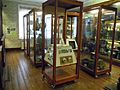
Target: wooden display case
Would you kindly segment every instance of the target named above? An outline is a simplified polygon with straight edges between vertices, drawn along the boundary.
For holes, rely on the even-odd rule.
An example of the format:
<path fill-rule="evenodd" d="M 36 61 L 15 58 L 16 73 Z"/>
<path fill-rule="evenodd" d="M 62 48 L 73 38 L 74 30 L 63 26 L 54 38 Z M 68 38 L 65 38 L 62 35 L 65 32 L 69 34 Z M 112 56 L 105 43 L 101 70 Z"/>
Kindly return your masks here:
<path fill-rule="evenodd" d="M 120 28 L 119 30 L 120 26 L 120 22 L 119 18 L 120 18 L 119 14 L 120 10 L 119 12 L 119 7 L 120 3 L 119 5 L 120 1 L 119 0 L 116 0 L 112 2 L 111 0 L 108 4 L 105 5 L 110 6 L 117 8 L 118 9 L 117 14 L 116 24 L 115 33 L 115 39 L 114 43 L 113 56 L 113 64 L 119 66 L 120 66 Z M 109 23 L 113 23 L 113 21 L 109 21 L 111 22 L 107 22 Z M 111 41 L 108 42 L 111 43 Z M 105 3 L 106 3 L 106 2 L 105 1 Z"/>
<path fill-rule="evenodd" d="M 29 13 L 29 24 L 28 39 L 29 55 L 30 59 L 35 66 L 40 66 L 41 64 L 41 60 L 42 56 L 41 55 L 42 41 L 42 33 L 41 29 L 42 25 L 41 23 L 42 19 L 41 21 L 42 15 L 42 11 L 39 10 L 34 8 L 35 9 L 32 9 Z"/>
<path fill-rule="evenodd" d="M 84 17 L 83 24 L 83 32 L 82 43 L 81 60 L 81 69 L 87 72 L 95 77 L 98 77 L 100 75 L 107 74 L 108 72 L 109 76 L 112 68 L 112 63 L 113 49 L 114 45 L 115 31 L 116 17 L 117 13 L 117 9 L 112 7 L 98 6 L 100 7 L 84 8 L 84 12 L 83 19 Z M 111 34 L 111 38 L 108 34 L 108 29 L 110 25 L 111 30 L 110 28 Z M 110 24 L 106 23 L 109 21 L 113 21 L 113 23 L 109 25 Z M 112 40 L 111 41 L 111 44 L 109 44 L 108 39 Z"/>
<path fill-rule="evenodd" d="M 68 0 L 49 0 L 42 4 L 43 15 L 42 16 L 42 42 L 42 68 L 43 78 L 46 78 L 47 82 L 53 86 L 54 88 L 57 85 L 71 81 L 73 81 L 79 78 L 79 74 L 80 56 L 80 36 L 82 29 L 82 15 L 83 3 L 78 1 Z M 79 26 L 76 32 L 77 32 L 76 37 L 77 37 L 78 47 L 77 56 L 73 59 L 77 62 L 73 63 L 70 62 L 70 64 L 66 63 L 66 62 L 63 64 L 62 65 L 58 64 L 59 60 L 63 59 L 62 56 L 60 57 L 57 56 L 61 53 L 60 51 L 58 55 L 58 50 L 66 48 L 67 47 L 69 47 L 70 50 L 67 49 L 68 51 L 73 52 L 72 49 L 72 47 L 66 45 L 65 43 L 59 43 L 58 45 L 57 33 L 59 26 L 58 22 L 58 18 L 61 16 L 63 16 L 63 26 L 61 32 L 62 30 L 62 35 L 63 42 L 67 41 L 65 40 L 66 36 L 67 22 L 67 10 L 74 8 L 77 7 L 79 7 L 79 15 L 78 19 L 79 23 Z M 47 24 L 45 18 L 47 14 L 50 14 L 55 17 L 54 18 L 51 24 L 52 28 L 51 26 L 51 35 L 53 35 L 51 40 L 54 40 L 50 42 L 54 43 L 50 46 L 53 48 L 44 47 L 46 46 L 46 32 Z M 52 58 L 47 58 L 47 59 L 52 60 L 52 63 L 47 62 L 46 58 L 44 57 L 46 57 L 46 53 L 48 53 L 48 51 L 45 53 L 45 48 L 50 49 L 49 52 L 52 54 L 48 55 Z M 60 46 L 64 47 L 64 48 L 58 47 Z M 48 66 L 46 66 L 46 63 L 48 63 Z M 65 53 L 64 51 L 64 50 L 62 51 Z M 68 59 L 70 58 L 68 57 L 67 57 Z M 67 54 L 63 54 L 65 55 Z M 61 59 L 58 59 L 59 58 Z"/>
<path fill-rule="evenodd" d="M 24 54 L 28 56 L 29 56 L 29 33 L 28 35 L 29 31 L 29 15 L 27 14 L 23 16 L 23 21 L 24 35 Z"/>

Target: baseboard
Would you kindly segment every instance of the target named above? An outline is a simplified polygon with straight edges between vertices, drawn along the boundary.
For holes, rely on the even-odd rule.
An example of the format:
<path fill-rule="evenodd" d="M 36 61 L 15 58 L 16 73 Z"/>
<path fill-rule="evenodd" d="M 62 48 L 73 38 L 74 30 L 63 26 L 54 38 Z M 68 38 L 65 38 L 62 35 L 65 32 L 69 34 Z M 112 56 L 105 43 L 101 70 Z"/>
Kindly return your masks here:
<path fill-rule="evenodd" d="M 15 50 L 23 51 L 23 49 L 19 48 L 6 48 L 5 47 L 6 51 L 10 51 Z"/>

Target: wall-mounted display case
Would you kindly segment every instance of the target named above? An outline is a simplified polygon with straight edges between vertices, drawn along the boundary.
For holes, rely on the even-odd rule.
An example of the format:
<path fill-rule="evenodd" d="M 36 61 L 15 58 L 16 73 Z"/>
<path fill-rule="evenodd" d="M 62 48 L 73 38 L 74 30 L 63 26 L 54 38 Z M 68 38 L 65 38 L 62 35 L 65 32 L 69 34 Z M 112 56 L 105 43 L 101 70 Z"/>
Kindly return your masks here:
<path fill-rule="evenodd" d="M 51 84 L 53 87 L 57 85 L 71 81 L 73 81 L 79 78 L 79 74 L 80 56 L 80 36 L 82 29 L 82 13 L 83 3 L 78 1 L 68 0 L 49 0 L 42 4 L 43 13 L 42 17 L 42 51 L 42 68 L 43 78 L 47 78 L 46 79 L 50 85 Z M 74 7 L 79 7 L 79 14 L 80 14 L 78 18 L 79 24 L 79 26 L 76 32 L 77 32 L 76 37 L 77 37 L 78 45 L 78 50 L 76 56 L 75 55 L 71 46 L 64 43 L 66 38 L 65 34 L 67 29 L 67 10 L 71 9 L 72 8 L 76 8 Z M 52 15 L 50 17 L 52 18 L 50 23 L 47 25 L 46 18 L 48 15 Z M 47 36 L 48 37 L 52 38 L 53 39 L 49 40 L 46 39 L 46 35 L 47 32 L 51 33 L 51 36 Z M 48 40 L 49 42 L 50 44 L 48 45 Z M 63 16 L 62 17 L 62 18 L 59 17 Z M 46 65 L 47 62 L 47 67 Z M 49 25 L 49 29 L 48 27 Z M 47 46 L 46 44 L 47 42 Z M 46 50 L 47 48 L 47 52 Z"/>
<path fill-rule="evenodd" d="M 86 8 L 84 9 L 83 22 L 83 33 L 82 42 L 81 59 L 81 66 L 82 70 L 83 70 L 91 74 L 96 77 L 98 77 L 100 75 L 106 74 L 106 73 L 110 74 L 112 67 L 112 58 L 114 49 L 113 45 L 114 46 L 115 31 L 115 27 L 116 19 L 117 9 L 112 7 L 104 7 L 100 6 L 102 7 Z M 111 22 L 112 21 L 114 22 L 111 24 L 107 22 Z"/>
<path fill-rule="evenodd" d="M 42 11 L 41 11 L 37 9 L 32 9 L 29 13 L 29 31 L 28 35 L 29 41 L 28 39 L 29 43 L 29 49 L 30 47 L 29 51 L 30 55 L 29 55 L 32 62 L 35 66 L 37 66 L 41 65 L 41 60 L 42 56 L 41 55 L 42 41 L 42 34 L 41 30 L 42 24 L 41 25 L 42 19 L 41 21 L 42 17 Z"/>

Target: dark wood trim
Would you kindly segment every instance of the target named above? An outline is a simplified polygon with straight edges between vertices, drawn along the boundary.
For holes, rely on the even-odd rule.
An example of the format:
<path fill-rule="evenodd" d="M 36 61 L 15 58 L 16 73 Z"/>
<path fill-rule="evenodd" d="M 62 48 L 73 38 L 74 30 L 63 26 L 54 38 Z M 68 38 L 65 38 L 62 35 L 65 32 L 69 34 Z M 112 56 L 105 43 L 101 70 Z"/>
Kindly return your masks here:
<path fill-rule="evenodd" d="M 25 49 L 25 22 L 26 14 L 23 18 L 23 28 L 24 40 L 24 51 Z"/>
<path fill-rule="evenodd" d="M 27 55 L 29 55 L 29 44 L 28 42 L 29 40 L 28 41 L 29 37 L 28 33 L 29 29 L 29 15 L 27 15 L 27 29 L 26 33 L 27 37 Z"/>
<path fill-rule="evenodd" d="M 69 6 L 69 8 L 68 8 L 64 6 L 61 7 L 63 8 L 69 9 L 72 8 L 79 7 L 79 5 L 82 6 L 82 2 L 80 1 L 68 0 L 57 0 L 58 2 L 58 6 L 61 4 L 68 4 Z M 50 0 L 43 3 L 43 5 L 44 7 L 48 5 L 53 5 L 54 7 L 55 3 L 56 0 Z"/>
<path fill-rule="evenodd" d="M 79 78 L 79 74 L 80 66 L 80 51 L 81 47 L 82 43 L 81 45 L 82 41 L 81 43 L 82 35 L 82 22 L 83 18 L 82 20 L 83 10 L 83 4 L 79 6 L 80 8 L 79 12 L 80 11 L 79 13 L 78 22 L 77 35 L 76 33 L 78 47 L 77 54 L 77 61 L 76 70 L 77 78 Z"/>
<path fill-rule="evenodd" d="M 30 15 L 28 15 L 28 23 L 29 21 L 28 26 L 28 56 L 30 56 Z"/>
<path fill-rule="evenodd" d="M 115 12 L 114 24 L 112 37 L 112 49 L 110 57 L 110 63 L 109 68 L 110 66 L 110 72 L 112 69 L 113 55 L 112 57 L 113 53 L 114 44 L 115 34 L 115 29 L 116 25 L 117 13 L 117 9 Z"/>
<path fill-rule="evenodd" d="M 53 44 L 53 15 L 52 13 L 51 20 L 51 44 Z"/>
<path fill-rule="evenodd" d="M 35 9 L 33 11 L 33 25 L 34 37 L 34 45 L 33 43 L 34 47 L 33 45 L 34 53 L 34 64 L 36 64 L 36 32 L 35 34 L 36 30 L 36 20 Z"/>
<path fill-rule="evenodd" d="M 72 27 L 72 23 L 73 19 L 72 18 L 74 17 L 70 17 L 71 19 L 71 29 L 70 38 L 72 38 L 72 30 L 73 32 Z"/>
<path fill-rule="evenodd" d="M 60 29 L 59 31 L 60 26 L 59 28 L 60 20 L 60 18 L 58 17 L 57 21 L 58 19 L 58 24 L 57 33 L 58 33 L 57 40 L 57 44 L 59 44 L 59 40 L 60 36 L 59 37 L 60 32 L 59 34 Z"/>
<path fill-rule="evenodd" d="M 95 61 L 95 65 L 94 69 L 95 71 L 94 72 L 96 76 L 97 73 L 97 69 L 99 56 L 99 48 L 100 42 L 100 38 L 101 24 L 101 20 L 102 12 L 102 8 L 101 7 L 99 8 L 98 17 L 97 29 L 96 36 L 96 42 L 95 55 L 96 56 Z"/>
<path fill-rule="evenodd" d="M 44 58 L 45 54 L 44 50 L 45 48 L 45 15 L 44 8 L 45 10 L 43 3 L 42 5 L 42 11 L 43 9 L 42 18 L 42 75 L 44 73 L 45 69 L 45 62 Z"/>
<path fill-rule="evenodd" d="M 66 9 L 64 15 L 65 13 L 65 15 L 63 19 L 63 38 L 65 44 L 66 42 L 66 35 L 67 23 L 66 24 L 67 20 L 67 12 Z"/>
<path fill-rule="evenodd" d="M 2 11 L 3 3 L 2 5 L 2 0 L 0 0 L 0 38 L 2 38 L 3 34 L 3 25 L 1 24 L 3 24 Z"/>
<path fill-rule="evenodd" d="M 58 17 L 57 19 L 58 15 L 58 12 L 57 14 L 58 10 L 58 2 L 59 1 L 55 0 L 55 10 L 54 15 L 55 15 L 54 28 L 54 40 L 53 53 L 53 80 L 56 81 L 56 51 L 57 53 L 56 48 L 56 43 L 57 45 L 56 40 L 57 24 L 57 21 Z"/>
<path fill-rule="evenodd" d="M 6 51 L 13 51 L 13 50 L 24 51 L 20 48 L 5 48 Z"/>
<path fill-rule="evenodd" d="M 109 0 L 111 1 L 107 1 L 105 2 L 99 3 L 85 7 L 84 6 L 84 10 L 88 9 L 89 8 L 94 8 L 100 6 L 109 6 L 117 2 L 120 2 L 119 0 Z"/>

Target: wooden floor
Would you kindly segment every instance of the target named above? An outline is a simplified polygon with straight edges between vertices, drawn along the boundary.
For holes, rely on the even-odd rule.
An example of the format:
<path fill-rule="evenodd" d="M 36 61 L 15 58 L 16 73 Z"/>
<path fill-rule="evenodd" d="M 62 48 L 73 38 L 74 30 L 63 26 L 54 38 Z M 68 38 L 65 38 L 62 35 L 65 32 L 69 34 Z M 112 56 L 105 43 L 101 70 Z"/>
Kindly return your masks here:
<path fill-rule="evenodd" d="M 77 81 L 69 83 L 68 83 L 58 86 L 54 89 L 51 88 L 49 84 L 48 85 L 46 81 L 42 81 L 42 79 L 41 68 L 35 68 L 35 67 L 31 65 L 30 61 L 25 58 L 24 55 L 23 51 L 9 51 L 6 56 L 8 69 L 9 73 L 9 76 L 10 80 L 6 82 L 6 90 L 103 90 L 103 87 L 108 84 L 110 84 L 116 82 L 117 78 L 120 77 L 120 67 L 114 66 L 113 67 L 111 74 L 111 76 L 104 76 L 97 79 L 95 79 L 91 76 L 80 70 L 80 77 Z"/>

